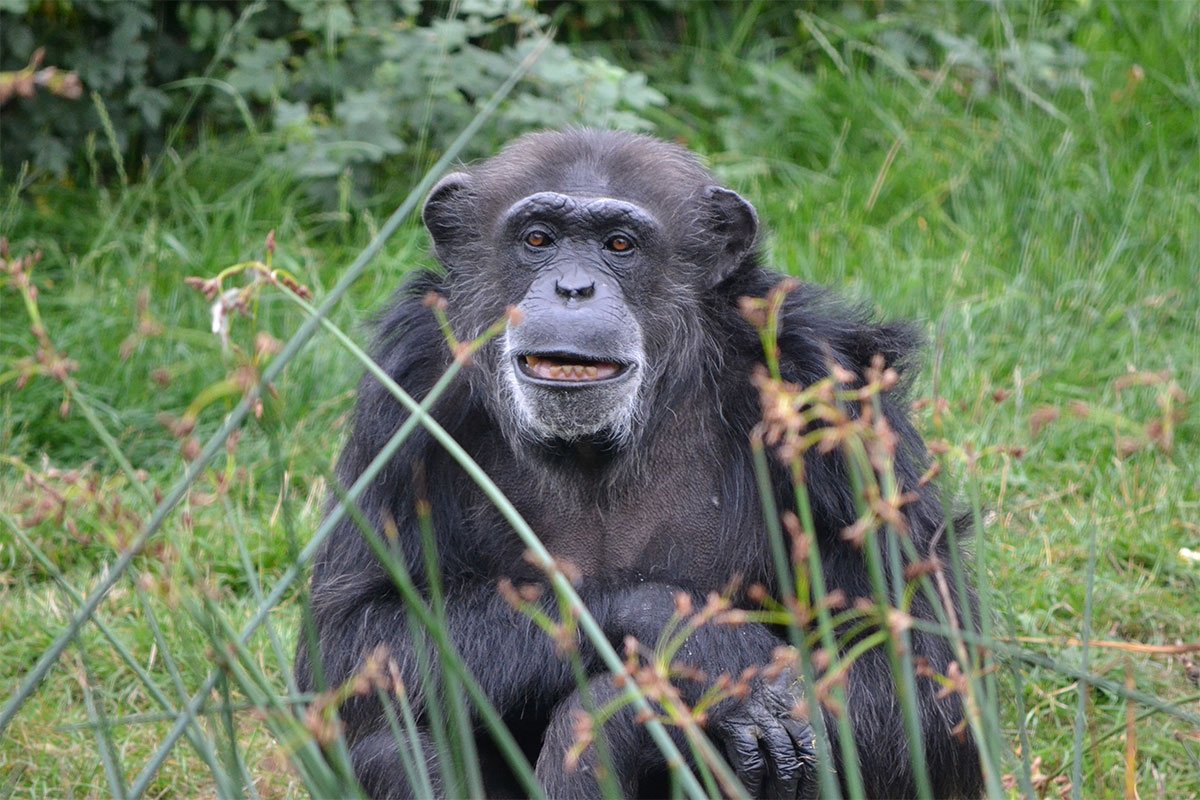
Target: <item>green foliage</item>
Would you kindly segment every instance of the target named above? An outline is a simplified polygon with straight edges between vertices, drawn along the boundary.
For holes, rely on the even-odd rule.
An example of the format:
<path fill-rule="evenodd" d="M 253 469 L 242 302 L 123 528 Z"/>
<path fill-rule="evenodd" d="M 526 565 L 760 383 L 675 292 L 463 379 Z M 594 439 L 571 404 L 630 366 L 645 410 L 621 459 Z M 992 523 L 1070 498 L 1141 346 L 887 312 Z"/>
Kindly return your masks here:
<path fill-rule="evenodd" d="M 178 118 L 191 94 L 203 92 L 203 121 L 219 130 L 239 124 L 255 129 L 264 123 L 279 132 L 262 145 L 275 162 L 293 167 L 326 202 L 338 199 L 337 180 L 345 175 L 354 190 L 368 189 L 372 175 L 386 164 L 419 165 L 447 144 L 446 135 L 461 128 L 547 32 L 549 18 L 521 0 L 468 0 L 443 16 L 439 6 L 410 0 L 247 2 L 228 3 L 77 0 L 38 4 L 9 0 L 0 10 L 1 68 L 21 68 L 38 46 L 46 46 L 48 62 L 77 72 L 95 100 L 92 104 L 43 95 L 13 103 L 0 122 L 5 170 L 14 173 L 22 162 L 58 175 L 82 165 L 85 155 L 96 150 L 95 138 L 110 138 L 119 171 L 142 155 L 154 155 L 166 141 L 166 121 Z M 551 45 L 503 108 L 491 133 L 475 141 L 475 153 L 490 152 L 501 142 L 529 128 L 580 124 L 624 128 L 648 128 L 640 113 L 664 100 L 643 78 L 599 57 L 580 57 L 561 45 Z"/>
<path fill-rule="evenodd" d="M 164 82 L 198 69 L 199 53 L 177 45 L 170 32 L 163 30 L 165 5 L 156 7 L 148 0 L 131 0 L 117 3 L 94 0 L 36 3 L 25 0 L 9 0 L 0 6 L 0 69 L 11 70 L 24 66 L 38 47 L 46 47 L 49 63 L 78 73 L 86 90 L 98 93 L 111 120 L 117 146 L 122 152 L 152 151 L 160 144 L 164 113 L 171 105 L 171 98 L 160 88 Z M 0 138 L 4 143 L 1 162 L 6 173 L 14 172 L 21 162 L 29 161 L 35 168 L 61 174 L 82 160 L 86 139 L 103 133 L 99 110 L 86 100 L 74 101 L 41 93 L 30 99 L 13 101 L 0 117 Z"/>
<path fill-rule="evenodd" d="M 285 140 L 280 162 L 297 166 L 299 174 L 332 192 L 330 180 L 351 169 L 357 189 L 366 186 L 373 168 L 390 157 L 407 153 L 416 160 L 422 149 L 440 151 L 449 136 L 467 123 L 482 102 L 532 50 L 549 20 L 524 3 L 480 0 L 461 4 L 459 16 L 434 19 L 421 28 L 386 17 L 386 4 L 363 4 L 356 13 L 375 19 L 358 18 L 347 4 L 322 4 L 320 15 L 301 15 L 300 23 L 313 41 L 304 49 L 275 40 L 260 39 L 244 47 L 228 80 L 238 91 L 274 105 L 274 124 Z M 650 126 L 638 113 L 664 101 L 639 72 L 630 72 L 599 57 L 582 58 L 560 45 L 551 45 L 535 64 L 533 72 L 501 110 L 489 134 L 474 141 L 468 156 L 492 152 L 500 143 L 527 129 L 581 124 L 644 130 Z"/>

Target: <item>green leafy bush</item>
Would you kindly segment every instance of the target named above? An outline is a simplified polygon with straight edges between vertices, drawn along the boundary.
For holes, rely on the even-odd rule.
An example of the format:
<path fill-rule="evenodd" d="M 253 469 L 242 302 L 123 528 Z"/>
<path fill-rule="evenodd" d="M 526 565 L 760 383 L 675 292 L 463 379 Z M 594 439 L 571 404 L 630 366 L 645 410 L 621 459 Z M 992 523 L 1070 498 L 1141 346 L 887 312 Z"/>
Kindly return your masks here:
<path fill-rule="evenodd" d="M 420 24 L 400 6 L 374 3 L 353 7 L 343 2 L 321 4 L 319 14 L 300 14 L 299 23 L 310 46 L 302 47 L 276 39 L 258 38 L 241 46 L 228 82 L 241 94 L 272 106 L 275 127 L 283 136 L 282 158 L 306 178 L 330 179 L 349 171 L 361 189 L 372 166 L 398 155 L 409 154 L 418 162 L 423 148 L 439 151 L 452 133 L 461 129 L 537 44 L 547 28 L 548 18 L 520 0 L 469 0 L 460 4 L 458 16 L 429 19 Z M 628 71 L 599 57 L 582 57 L 559 45 L 551 45 L 497 116 L 486 137 L 477 137 L 468 156 L 491 152 L 504 141 L 527 129 L 581 124 L 638 129 L 650 126 L 638 113 L 665 101 L 640 73 Z"/>
<path fill-rule="evenodd" d="M 40 3 L 29 0 L 0 0 L 0 69 L 15 70 L 27 65 L 37 47 L 45 47 L 47 63 L 78 73 L 85 91 L 95 92 L 102 101 L 117 148 L 126 153 L 155 151 L 161 145 L 164 114 L 176 100 L 161 88 L 164 83 L 202 67 L 203 51 L 186 47 L 177 30 L 174 9 L 168 4 L 153 6 L 149 0 L 110 2 L 103 0 L 68 0 Z M 36 97 L 9 102 L 0 118 L 0 152 L 5 173 L 11 173 L 25 161 L 37 169 L 61 175 L 82 161 L 87 139 L 102 134 L 104 122 L 97 106 L 87 100 L 71 100 L 41 92 Z"/>
<path fill-rule="evenodd" d="M 218 131 L 240 124 L 279 132 L 264 139 L 267 150 L 328 194 L 343 175 L 361 190 L 381 164 L 416 165 L 443 145 L 442 136 L 460 129 L 546 33 L 550 19 L 524 0 L 466 0 L 444 14 L 441 6 L 408 0 L 245 2 L 229 3 L 77 0 L 38 4 L 30 0 L 0 0 L 0 69 L 22 68 L 39 45 L 46 48 L 48 62 L 78 73 L 93 102 L 41 95 L 12 102 L 0 123 L 6 173 L 29 161 L 35 169 L 61 175 L 82 166 L 88 153 L 113 151 L 122 163 L 153 154 L 165 144 L 166 124 L 180 117 L 192 93 L 202 93 L 200 120 Z M 502 140 L 529 128 L 584 124 L 626 128 L 649 127 L 639 113 L 664 101 L 640 73 L 628 71 L 601 58 L 577 56 L 563 46 L 551 45 L 502 109 L 490 136 L 475 143 L 480 152 L 492 151 Z M 111 139 L 97 147 L 96 136 Z"/>

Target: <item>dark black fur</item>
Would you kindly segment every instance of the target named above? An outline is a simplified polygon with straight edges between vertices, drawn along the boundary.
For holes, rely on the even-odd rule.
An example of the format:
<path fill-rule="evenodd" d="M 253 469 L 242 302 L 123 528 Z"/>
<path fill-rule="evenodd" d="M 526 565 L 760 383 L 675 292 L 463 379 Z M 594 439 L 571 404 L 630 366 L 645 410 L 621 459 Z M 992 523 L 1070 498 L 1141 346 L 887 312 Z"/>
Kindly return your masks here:
<path fill-rule="evenodd" d="M 437 406 L 435 416 L 493 477 L 554 553 L 582 567 L 581 594 L 614 644 L 631 634 L 651 644 L 672 610 L 672 592 L 686 589 L 698 599 L 740 577 L 743 585 L 775 585 L 747 442 L 761 411 L 749 374 L 762 359 L 760 340 L 737 310 L 739 297 L 763 297 L 781 278 L 759 265 L 754 245 L 725 235 L 727 214 L 711 200 L 712 179 L 690 154 L 674 145 L 626 134 L 573 131 L 522 138 L 496 158 L 470 169 L 470 182 L 435 194 L 426 218 L 446 273 L 421 272 L 403 289 L 381 321 L 374 355 L 387 373 L 417 399 L 425 395 L 452 358 L 423 297 L 432 290 L 446 297 L 459 338 L 471 339 L 521 299 L 530 279 L 496 267 L 495 219 L 520 198 L 545 190 L 623 198 L 651 211 L 669 238 L 670 259 L 622 282 L 625 299 L 646 332 L 646 361 L 655 371 L 640 400 L 642 413 L 626 441 L 534 441 L 523 435 L 497 387 L 498 346 L 488 346 Z M 397 524 L 400 550 L 415 577 L 423 573 L 415 501 L 431 503 L 452 639 L 486 693 L 534 759 L 558 762 L 571 737 L 569 709 L 576 701 L 574 679 L 549 638 L 498 596 L 497 579 L 535 580 L 517 537 L 449 456 L 422 431 L 411 438 L 359 501 L 366 518 L 380 530 L 389 517 Z M 346 519 L 322 548 L 313 569 L 312 599 L 326 681 L 336 686 L 359 668 L 366 653 L 383 643 L 397 661 L 418 708 L 423 701 L 403 603 L 354 524 Z M 861 376 L 876 353 L 902 368 L 919 340 L 908 326 L 877 323 L 818 288 L 803 285 L 788 296 L 780 325 L 784 378 L 805 386 L 826 377 L 829 357 Z M 871 796 L 909 796 L 915 792 L 903 726 L 885 653 L 877 650 L 856 661 L 846 686 L 867 788 Z M 856 516 L 843 457 L 808 455 L 808 483 L 828 586 L 852 598 L 871 595 L 862 553 L 839 537 Z M 932 681 L 919 679 L 925 747 L 936 794 L 975 797 L 981 792 L 980 768 L 973 743 L 951 736 L 963 713 L 956 697 L 938 701 Z M 382 709 L 368 698 L 349 700 L 341 710 L 357 775 L 374 797 L 409 794 Z M 339 463 L 339 478 L 348 487 L 407 416 L 379 383 L 367 376 L 360 386 L 352 433 Z M 767 662 L 780 640 L 760 625 L 707 627 L 685 648 L 684 659 L 712 676 Z M 925 449 L 897 393 L 884 396 L 883 408 L 900 440 L 895 467 L 902 486 L 915 491 L 926 463 Z M 654 767 L 641 728 L 628 717 L 610 723 L 608 736 L 626 792 Z M 924 554 L 944 520 L 936 492 L 927 488 L 906 509 L 914 545 Z M 945 641 L 913 632 L 913 652 L 943 672 L 952 656 Z M 581 790 L 556 764 L 538 764 L 551 792 Z M 296 670 L 301 689 L 316 689 L 307 649 L 300 646 Z M 782 469 L 774 476 L 780 508 L 793 506 L 789 476 Z M 500 770 L 488 770 L 490 791 L 505 792 Z M 601 677 L 604 668 L 585 646 L 588 672 Z M 485 763 L 495 763 L 491 744 L 480 734 Z M 937 549 L 948 564 L 944 536 Z"/>

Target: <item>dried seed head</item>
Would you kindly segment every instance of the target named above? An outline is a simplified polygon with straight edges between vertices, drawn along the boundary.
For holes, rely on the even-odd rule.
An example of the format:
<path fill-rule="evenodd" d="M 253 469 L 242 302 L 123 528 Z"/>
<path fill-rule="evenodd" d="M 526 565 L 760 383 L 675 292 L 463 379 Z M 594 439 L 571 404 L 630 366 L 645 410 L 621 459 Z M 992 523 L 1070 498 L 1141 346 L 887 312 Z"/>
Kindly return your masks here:
<path fill-rule="evenodd" d="M 511 606 L 519 611 L 524 600 L 514 586 L 510 579 L 506 577 L 501 577 L 497 583 L 497 590 L 501 597 Z"/>
<path fill-rule="evenodd" d="M 835 589 L 828 592 L 825 596 L 823 604 L 826 609 L 833 610 L 837 610 L 844 609 L 847 605 L 847 598 L 843 589 Z"/>
<path fill-rule="evenodd" d="M 893 636 L 898 638 L 901 634 L 911 629 L 913 624 L 913 617 L 909 614 L 894 608 L 887 609 L 887 622 Z"/>
<path fill-rule="evenodd" d="M 190 463 L 198 458 L 201 454 L 202 450 L 199 440 L 193 436 L 188 436 L 183 442 L 181 446 L 181 454 L 184 460 Z"/>
<path fill-rule="evenodd" d="M 307 300 L 311 300 L 313 296 L 312 291 L 305 285 L 300 283 L 288 275 L 284 274 L 279 274 L 278 279 L 286 288 L 301 298 Z"/>
<path fill-rule="evenodd" d="M 1060 415 L 1059 409 L 1051 406 L 1040 406 L 1031 413 L 1029 420 L 1030 434 L 1035 436 L 1048 425 L 1058 419 Z"/>
<path fill-rule="evenodd" d="M 198 290 L 202 292 L 206 299 L 211 302 L 217 297 L 221 290 L 220 282 L 216 278 L 208 279 L 193 276 L 184 278 L 185 285 Z"/>
<path fill-rule="evenodd" d="M 746 611 L 739 609 L 733 609 L 720 613 L 716 620 L 717 623 L 734 627 L 746 624 L 750 621 L 750 617 Z"/>
<path fill-rule="evenodd" d="M 259 357 L 274 355 L 278 353 L 282 348 L 282 343 L 270 334 L 264 331 L 260 331 L 256 334 L 255 341 L 255 352 Z"/>
<path fill-rule="evenodd" d="M 1117 437 L 1115 445 L 1118 456 L 1122 458 L 1126 458 L 1134 454 L 1145 447 L 1149 443 L 1143 440 L 1134 437 L 1124 436 Z"/>
<path fill-rule="evenodd" d="M 1112 387 L 1118 392 L 1134 387 L 1155 385 L 1165 383 L 1171 380 L 1172 374 L 1170 370 L 1164 370 L 1159 372 L 1143 371 L 1132 372 L 1115 379 Z"/>
<path fill-rule="evenodd" d="M 935 558 L 925 560 L 908 564 L 905 568 L 904 574 L 906 581 L 913 581 L 923 576 L 937 573 L 941 566 L 939 561 Z"/>
<path fill-rule="evenodd" d="M 743 296 L 738 298 L 738 309 L 740 314 L 750 325 L 759 330 L 765 329 L 768 324 L 767 302 L 761 298 Z"/>
<path fill-rule="evenodd" d="M 930 453 L 934 455 L 944 455 L 952 451 L 952 445 L 944 439 L 932 439 L 927 442 L 927 448 Z"/>
<path fill-rule="evenodd" d="M 690 617 L 693 613 L 693 602 L 690 594 L 681 591 L 676 593 L 674 597 L 675 614 L 681 618 L 685 618 Z"/>
<path fill-rule="evenodd" d="M 837 382 L 844 385 L 852 385 L 858 382 L 858 376 L 852 371 L 836 363 L 830 364 L 830 373 Z"/>

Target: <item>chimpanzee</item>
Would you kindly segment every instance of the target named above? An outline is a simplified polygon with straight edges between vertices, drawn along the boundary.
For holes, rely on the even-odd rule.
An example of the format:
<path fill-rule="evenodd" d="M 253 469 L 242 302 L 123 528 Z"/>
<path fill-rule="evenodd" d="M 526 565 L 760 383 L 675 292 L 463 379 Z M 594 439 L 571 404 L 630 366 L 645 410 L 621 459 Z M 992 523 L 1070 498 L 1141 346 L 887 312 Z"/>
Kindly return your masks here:
<path fill-rule="evenodd" d="M 422 212 L 440 268 L 413 275 L 380 318 L 373 357 L 413 397 L 424 397 L 455 358 L 426 297 L 440 295 L 456 339 L 471 341 L 516 307 L 505 330 L 479 350 L 434 409 L 434 416 L 491 476 L 556 558 L 576 569 L 579 594 L 617 648 L 630 636 L 652 648 L 686 592 L 700 608 L 708 594 L 737 586 L 732 603 L 752 608 L 745 586 L 777 587 L 749 438 L 763 415 L 751 372 L 764 360 L 761 337 L 739 310 L 740 300 L 765 297 L 782 277 L 760 265 L 757 213 L 745 199 L 718 184 L 693 154 L 678 145 L 631 133 L 574 129 L 525 135 L 494 157 L 441 179 Z M 358 500 L 363 517 L 388 539 L 424 591 L 421 505 L 434 529 L 449 637 L 493 705 L 526 750 L 549 796 L 596 796 L 595 769 L 564 767 L 581 701 L 572 669 L 551 638 L 497 591 L 502 578 L 524 585 L 540 581 L 511 527 L 444 450 L 422 431 L 409 439 Z M 311 599 L 325 683 L 336 686 L 360 670 L 367 654 L 384 645 L 406 682 L 420 725 L 433 688 L 421 684 L 416 641 L 400 594 L 349 515 L 323 545 L 314 564 Z M 906 364 L 919 339 L 906 324 L 883 324 L 816 287 L 800 284 L 787 295 L 780 314 L 778 345 L 782 378 L 804 387 L 838 371 L 862 382 L 877 354 L 894 366 Z M 790 715 L 798 700 L 795 690 L 763 678 L 708 711 L 705 731 L 753 795 L 796 796 L 815 792 L 809 727 Z M 866 790 L 873 797 L 911 796 L 917 792 L 900 703 L 887 654 L 880 646 L 855 659 L 844 688 Z M 805 455 L 805 477 L 827 587 L 851 600 L 871 594 L 864 551 L 842 535 L 858 516 L 846 462 L 839 452 Z M 920 719 L 929 775 L 938 796 L 979 796 L 982 772 L 975 744 L 959 732 L 963 704 L 928 678 L 918 678 Z M 777 630 L 754 623 L 700 626 L 676 656 L 692 670 L 677 682 L 684 700 L 694 701 L 716 677 L 769 663 L 782 641 Z M 896 438 L 895 475 L 912 499 L 903 509 L 906 532 L 920 553 L 948 553 L 941 501 L 932 487 L 921 485 L 927 454 L 897 391 L 880 400 Z M 384 710 L 373 695 L 348 699 L 340 709 L 355 775 L 374 798 L 412 795 Z M 408 416 L 370 375 L 364 378 L 337 477 L 348 487 Z M 608 720 L 602 735 L 623 795 L 652 794 L 667 766 L 631 709 Z M 910 654 L 943 675 L 954 657 L 947 641 L 913 629 Z M 513 793 L 487 733 L 477 736 L 489 794 Z M 612 678 L 584 641 L 579 653 L 599 702 L 614 692 Z M 776 462 L 772 476 L 780 508 L 795 507 L 790 472 Z M 301 689 L 316 690 L 312 658 L 302 636 L 295 669 Z M 826 728 L 836 741 L 837 723 L 826 709 Z M 913 613 L 933 618 L 919 595 Z M 555 615 L 551 592 L 540 601 Z"/>

